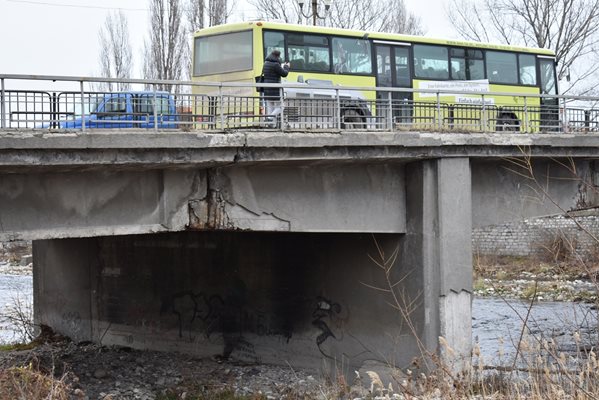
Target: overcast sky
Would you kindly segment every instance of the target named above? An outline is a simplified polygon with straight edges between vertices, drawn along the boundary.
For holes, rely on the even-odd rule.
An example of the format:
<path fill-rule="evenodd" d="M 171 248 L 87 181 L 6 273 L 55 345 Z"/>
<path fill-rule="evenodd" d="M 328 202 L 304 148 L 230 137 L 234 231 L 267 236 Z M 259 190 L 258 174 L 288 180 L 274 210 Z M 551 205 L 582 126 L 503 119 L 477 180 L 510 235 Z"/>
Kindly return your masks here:
<path fill-rule="evenodd" d="M 132 78 L 140 77 L 143 42 L 147 33 L 149 16 L 147 0 L 0 0 L 0 73 L 9 74 L 59 75 L 66 76 L 99 76 L 98 56 L 99 50 L 98 33 L 110 11 L 121 9 L 128 19 L 131 43 L 133 48 L 135 65 Z M 428 35 L 438 37 L 456 37 L 445 15 L 445 0 L 405 0 L 409 10 L 420 16 Z M 251 18 L 253 14 L 250 7 L 241 0 L 232 19 L 237 21 Z"/>

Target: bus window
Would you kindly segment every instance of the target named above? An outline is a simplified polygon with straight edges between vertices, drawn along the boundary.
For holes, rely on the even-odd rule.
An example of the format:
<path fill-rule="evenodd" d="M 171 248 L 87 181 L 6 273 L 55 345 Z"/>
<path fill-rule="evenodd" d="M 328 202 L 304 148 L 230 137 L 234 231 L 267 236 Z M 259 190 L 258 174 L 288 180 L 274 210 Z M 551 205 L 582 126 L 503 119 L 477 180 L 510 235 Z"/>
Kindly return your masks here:
<path fill-rule="evenodd" d="M 340 38 L 336 37 L 332 39 L 334 73 L 365 74 L 372 74 L 372 65 L 370 45 L 369 41 L 361 39 Z"/>
<path fill-rule="evenodd" d="M 321 71 L 326 72 L 330 71 L 330 63 L 328 38 L 324 36 L 295 33 L 288 33 L 287 38 L 288 53 L 291 64 L 293 70 Z"/>
<path fill-rule="evenodd" d="M 251 70 L 253 66 L 252 31 L 244 31 L 203 37 L 197 37 L 195 40 L 193 75 L 197 76 L 247 70 Z"/>
<path fill-rule="evenodd" d="M 467 80 L 466 65 L 466 51 L 463 49 L 450 49 L 451 60 L 450 58 L 451 66 L 451 78 L 458 80 Z"/>
<path fill-rule="evenodd" d="M 275 50 L 279 50 L 281 54 L 281 61 L 285 63 L 285 55 L 284 34 L 279 32 L 272 32 L 266 31 L 264 34 L 264 55 L 265 57 L 272 53 Z M 290 53 L 290 59 L 294 64 L 294 68 L 296 68 L 294 60 Z"/>
<path fill-rule="evenodd" d="M 541 94 L 557 95 L 557 88 L 555 76 L 554 60 L 550 59 L 541 58 L 539 59 L 540 65 L 540 74 L 541 90 Z"/>
<path fill-rule="evenodd" d="M 395 55 L 396 81 L 396 85 L 404 87 L 411 87 L 411 76 L 409 58 L 409 52 L 408 48 L 400 47 L 395 47 L 394 50 Z"/>
<path fill-rule="evenodd" d="M 377 86 L 389 87 L 392 86 L 391 54 L 390 56 L 391 51 L 389 46 L 376 46 L 377 58 Z"/>
<path fill-rule="evenodd" d="M 429 45 L 414 45 L 414 56 L 415 74 L 417 78 L 449 79 L 449 73 L 448 50 L 446 47 Z"/>
<path fill-rule="evenodd" d="M 520 84 L 527 85 L 537 85 L 536 57 L 534 55 L 524 54 L 519 54 L 519 68 Z"/>
<path fill-rule="evenodd" d="M 487 70 L 487 76 L 490 83 L 511 84 L 518 84 L 518 76 L 516 54 L 514 53 L 505 52 L 487 51 L 486 54 L 487 62 L 486 66 Z"/>

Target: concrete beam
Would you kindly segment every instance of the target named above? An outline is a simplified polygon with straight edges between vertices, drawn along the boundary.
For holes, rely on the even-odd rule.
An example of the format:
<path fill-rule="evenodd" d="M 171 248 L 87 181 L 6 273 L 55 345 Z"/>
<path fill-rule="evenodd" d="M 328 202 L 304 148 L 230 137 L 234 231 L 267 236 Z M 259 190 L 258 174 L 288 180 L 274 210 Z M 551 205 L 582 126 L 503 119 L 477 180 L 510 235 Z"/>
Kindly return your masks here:
<path fill-rule="evenodd" d="M 21 172 L 28 169 L 45 170 L 70 170 L 83 167 L 89 168 L 158 167 L 162 166 L 175 167 L 209 167 L 231 163 L 265 162 L 276 163 L 302 162 L 306 164 L 325 161 L 332 162 L 364 160 L 398 160 L 402 162 L 418 159 L 429 159 L 449 157 L 468 157 L 481 159 L 530 156 L 535 157 L 554 157 L 599 158 L 599 135 L 530 135 L 502 133 L 482 134 L 391 132 L 328 133 L 324 132 L 283 132 L 243 131 L 226 133 L 200 133 L 131 131 L 75 132 L 3 131 L 0 137 L 0 171 Z"/>
<path fill-rule="evenodd" d="M 395 164 L 359 164 L 350 165 L 286 166 L 271 166 L 265 165 L 245 166 L 237 165 L 209 170 L 208 197 L 192 203 L 190 229 L 235 229 L 259 231 L 320 232 L 360 232 L 399 233 L 405 231 L 405 186 L 403 166 Z"/>
<path fill-rule="evenodd" d="M 147 171 L 90 171 L 29 174 L 5 174 L 0 181 L 0 240 L 33 239 L 112 235 L 184 230 L 188 221 L 188 199 L 205 197 L 206 189 L 205 175 L 201 171 L 185 170 L 151 170 Z"/>
<path fill-rule="evenodd" d="M 556 159 L 550 158 L 540 159 L 518 160 L 472 160 L 472 210 L 473 226 L 476 228 L 513 221 L 521 221 L 528 218 L 559 214 L 569 211 L 599 206 L 599 193 L 596 182 L 597 161 L 582 159 Z"/>
<path fill-rule="evenodd" d="M 405 230 L 405 193 L 402 165 L 364 164 L 353 165 L 283 166 L 251 165 L 206 169 L 191 169 L 96 171 L 8 174 L 0 182 L 0 240 L 39 239 L 149 233 L 190 229 L 201 230 L 236 230 L 314 232 L 364 232 L 399 233 Z"/>

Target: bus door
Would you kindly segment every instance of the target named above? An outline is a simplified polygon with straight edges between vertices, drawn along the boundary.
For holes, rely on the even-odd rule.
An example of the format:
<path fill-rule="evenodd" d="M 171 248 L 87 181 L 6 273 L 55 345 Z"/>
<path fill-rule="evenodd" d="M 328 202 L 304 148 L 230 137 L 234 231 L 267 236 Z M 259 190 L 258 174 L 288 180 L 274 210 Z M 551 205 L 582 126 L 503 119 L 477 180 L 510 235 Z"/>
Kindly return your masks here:
<path fill-rule="evenodd" d="M 545 58 L 538 55 L 540 75 L 540 93 L 548 95 L 557 95 L 557 88 L 555 68 L 555 60 L 550 57 Z M 560 114 L 558 100 L 557 98 L 542 97 L 541 100 L 540 125 L 540 130 L 555 130 L 559 129 L 559 120 Z"/>
<path fill-rule="evenodd" d="M 412 88 L 412 77 L 410 65 L 410 49 L 409 45 L 404 45 L 387 42 L 381 42 L 375 41 L 376 63 L 377 79 L 376 86 L 383 87 Z M 382 108 L 382 112 L 377 112 L 377 115 L 386 117 L 385 121 L 378 121 L 379 124 L 387 125 L 389 113 L 389 93 L 391 93 L 392 105 L 392 114 L 394 123 L 403 124 L 410 124 L 412 120 L 412 92 L 377 92 L 377 106 Z"/>

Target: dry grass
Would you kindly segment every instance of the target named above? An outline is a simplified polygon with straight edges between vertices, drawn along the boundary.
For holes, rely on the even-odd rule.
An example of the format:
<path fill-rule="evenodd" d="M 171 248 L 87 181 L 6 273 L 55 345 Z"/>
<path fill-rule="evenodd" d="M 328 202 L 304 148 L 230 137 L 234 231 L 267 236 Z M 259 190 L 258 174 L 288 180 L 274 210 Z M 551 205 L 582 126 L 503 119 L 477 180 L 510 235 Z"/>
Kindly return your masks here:
<path fill-rule="evenodd" d="M 60 379 L 54 378 L 51 374 L 47 374 L 34 367 L 31 364 L 25 367 L 13 367 L 6 369 L 0 371 L 0 395 L 2 399 L 27 400 L 65 400 L 69 399 L 69 388 L 65 381 L 64 376 Z"/>

